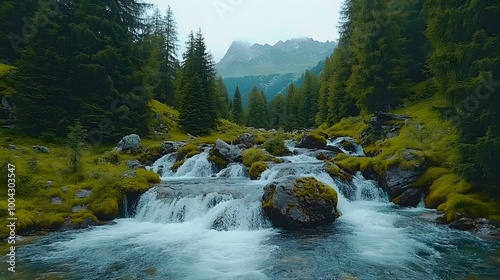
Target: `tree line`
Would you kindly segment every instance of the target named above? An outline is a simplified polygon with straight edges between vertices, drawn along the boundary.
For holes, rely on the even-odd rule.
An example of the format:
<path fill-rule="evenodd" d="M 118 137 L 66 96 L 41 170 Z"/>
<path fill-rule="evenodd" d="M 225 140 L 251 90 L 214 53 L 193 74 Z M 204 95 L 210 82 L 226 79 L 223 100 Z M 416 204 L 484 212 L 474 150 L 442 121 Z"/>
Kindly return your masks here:
<path fill-rule="evenodd" d="M 460 164 L 455 168 L 468 180 L 491 192 L 500 193 L 498 186 L 500 179 L 497 162 L 500 157 L 500 64 L 500 3 L 494 0 L 476 1 L 415 0 L 403 1 L 382 1 L 346 0 L 343 5 L 338 46 L 331 56 L 324 61 L 323 69 L 319 77 L 307 71 L 304 75 L 304 83 L 299 88 L 291 84 L 285 93 L 279 94 L 268 102 L 253 89 L 249 99 L 246 117 L 237 121 L 251 126 L 266 127 L 281 127 L 286 129 L 307 128 L 324 124 L 332 125 L 345 117 L 370 114 L 379 111 L 389 111 L 413 102 L 439 96 L 448 100 L 450 105 L 445 108 L 436 108 L 444 119 L 450 120 L 459 129 Z M 267 112 L 264 105 L 267 102 Z"/>

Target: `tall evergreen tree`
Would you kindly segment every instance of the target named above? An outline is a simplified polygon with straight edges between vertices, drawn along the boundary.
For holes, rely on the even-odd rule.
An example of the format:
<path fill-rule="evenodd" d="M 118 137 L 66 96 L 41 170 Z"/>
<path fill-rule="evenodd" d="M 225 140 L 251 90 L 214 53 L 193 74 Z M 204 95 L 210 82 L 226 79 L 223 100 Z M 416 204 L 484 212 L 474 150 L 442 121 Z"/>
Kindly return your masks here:
<path fill-rule="evenodd" d="M 175 106 L 175 77 L 179 67 L 179 63 L 176 56 L 177 46 L 177 37 L 176 24 L 170 6 L 167 11 L 167 15 L 163 16 L 158 8 L 155 8 L 148 20 L 146 27 L 144 39 L 140 45 L 141 52 L 147 56 L 144 58 L 147 62 L 143 71 L 146 75 L 144 83 L 152 93 L 154 99 L 172 106 Z"/>
<path fill-rule="evenodd" d="M 314 126 L 316 117 L 318 110 L 318 104 L 319 88 L 320 86 L 318 78 L 315 74 L 308 71 L 306 71 L 304 75 L 304 81 L 300 89 L 300 94 L 302 98 L 303 102 L 300 111 L 302 115 L 303 123 L 301 123 L 301 126 L 309 128 Z"/>
<path fill-rule="evenodd" d="M 207 50 L 202 33 L 199 31 L 195 36 L 192 32 L 189 36 L 189 39 L 183 61 L 180 80 L 181 100 L 179 108 L 180 114 L 180 123 L 188 133 L 198 135 L 208 134 L 210 130 L 215 127 L 217 120 L 217 115 L 215 85 L 215 69 L 211 54 Z"/>
<path fill-rule="evenodd" d="M 258 128 L 268 128 L 268 123 L 267 102 L 262 92 L 254 85 L 254 86 L 248 96 L 248 109 L 247 113 L 246 122 L 247 126 Z"/>
<path fill-rule="evenodd" d="M 241 93 L 239 89 L 239 87 L 236 87 L 232 102 L 232 111 L 233 121 L 238 124 L 243 124 L 243 109 Z"/>
<path fill-rule="evenodd" d="M 220 75 L 219 77 L 216 81 L 216 107 L 218 111 L 218 116 L 225 119 L 230 119 L 231 114 L 230 109 L 230 103 L 228 94 L 226 86 L 225 86 L 223 78 Z"/>
<path fill-rule="evenodd" d="M 269 115 L 270 127 L 273 128 L 285 128 L 286 126 L 286 100 L 284 95 L 280 93 L 278 93 L 271 101 L 269 104 Z"/>

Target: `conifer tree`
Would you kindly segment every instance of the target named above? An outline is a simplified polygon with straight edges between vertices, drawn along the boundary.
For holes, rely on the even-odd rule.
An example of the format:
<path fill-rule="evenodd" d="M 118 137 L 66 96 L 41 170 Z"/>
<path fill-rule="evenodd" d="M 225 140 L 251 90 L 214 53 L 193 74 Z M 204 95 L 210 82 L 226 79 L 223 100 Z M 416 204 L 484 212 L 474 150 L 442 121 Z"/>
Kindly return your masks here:
<path fill-rule="evenodd" d="M 211 55 L 207 50 L 202 33 L 200 31 L 195 35 L 190 33 L 185 54 L 183 56 L 184 60 L 182 64 L 179 87 L 181 92 L 181 100 L 179 108 L 180 114 L 180 123 L 188 133 L 196 135 L 203 135 L 209 133 L 210 129 L 214 128 L 216 124 L 218 116 L 216 105 L 215 80 L 215 74 L 214 63 Z"/>
<path fill-rule="evenodd" d="M 230 111 L 230 105 L 227 89 L 221 76 L 220 75 L 216 82 L 216 107 L 218 111 L 218 117 L 226 119 L 230 119 L 231 112 Z"/>
<path fill-rule="evenodd" d="M 262 92 L 254 85 L 248 96 L 248 108 L 246 122 L 247 126 L 258 128 L 268 128 L 268 123 L 267 102 Z"/>
<path fill-rule="evenodd" d="M 232 102 L 232 111 L 233 121 L 238 124 L 242 124 L 243 122 L 243 109 L 241 93 L 240 92 L 239 87 L 236 87 Z"/>

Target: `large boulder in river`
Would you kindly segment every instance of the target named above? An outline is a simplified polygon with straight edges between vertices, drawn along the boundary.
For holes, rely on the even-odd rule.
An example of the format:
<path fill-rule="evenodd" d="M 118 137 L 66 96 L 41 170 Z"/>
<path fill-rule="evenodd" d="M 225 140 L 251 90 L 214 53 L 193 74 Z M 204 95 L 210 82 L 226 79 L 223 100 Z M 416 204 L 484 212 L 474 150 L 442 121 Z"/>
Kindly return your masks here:
<path fill-rule="evenodd" d="M 401 153 L 400 163 L 389 167 L 383 176 L 381 184 L 383 189 L 386 191 L 391 199 L 400 205 L 413 207 L 418 205 L 423 194 L 424 190 L 420 188 L 412 188 L 412 184 L 424 173 L 428 166 L 424 156 L 418 151 L 410 149 L 407 149 Z"/>
<path fill-rule="evenodd" d="M 293 176 L 289 176 L 280 179 L 265 186 L 262 201 L 263 210 L 270 219 L 274 226 L 290 229 L 310 228 L 326 224 L 335 220 L 339 215 L 337 208 L 337 194 L 335 190 L 313 178 L 300 178 Z"/>
<path fill-rule="evenodd" d="M 138 153 L 142 151 L 143 149 L 140 137 L 136 134 L 132 134 L 126 136 L 122 138 L 118 144 L 114 149 L 115 150 L 119 152 L 126 153 Z"/>
<path fill-rule="evenodd" d="M 299 143 L 298 147 L 300 148 L 313 149 L 324 149 L 327 147 L 327 143 L 325 135 L 321 135 L 313 133 L 309 133 L 307 134 L 303 134 L 302 138 Z"/>
<path fill-rule="evenodd" d="M 222 140 L 218 139 L 210 152 L 210 155 L 218 158 L 228 163 L 235 162 L 242 162 L 242 152 L 239 147 L 227 143 Z"/>

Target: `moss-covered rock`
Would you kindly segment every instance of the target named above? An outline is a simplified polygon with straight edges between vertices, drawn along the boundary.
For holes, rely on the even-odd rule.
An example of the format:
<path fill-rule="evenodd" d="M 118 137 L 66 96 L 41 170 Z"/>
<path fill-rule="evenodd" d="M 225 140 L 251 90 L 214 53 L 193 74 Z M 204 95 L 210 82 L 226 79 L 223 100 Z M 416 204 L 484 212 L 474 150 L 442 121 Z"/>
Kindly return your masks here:
<path fill-rule="evenodd" d="M 227 143 L 220 139 L 218 139 L 213 146 L 209 153 L 209 160 L 215 164 L 217 168 L 222 169 L 228 166 L 229 163 L 238 162 L 242 162 L 243 157 L 240 148 L 236 146 Z"/>
<path fill-rule="evenodd" d="M 267 169 L 267 165 L 266 163 L 262 161 L 257 161 L 259 162 L 254 162 L 251 166 L 249 170 L 249 175 L 252 180 L 254 180 L 258 179 L 263 172 Z"/>
<path fill-rule="evenodd" d="M 309 133 L 304 135 L 303 135 L 299 143 L 299 147 L 301 148 L 312 149 L 324 149 L 327 145 L 326 137 L 324 135 L 317 133 Z"/>
<path fill-rule="evenodd" d="M 327 173 L 333 178 L 339 179 L 345 181 L 351 181 L 353 176 L 350 174 L 341 169 L 339 166 L 331 162 L 328 162 L 325 167 Z"/>
<path fill-rule="evenodd" d="M 245 150 L 243 153 L 243 164 L 247 167 L 251 167 L 253 163 L 261 161 L 265 161 L 267 160 L 269 156 L 261 149 L 257 148 L 252 148 Z"/>
<path fill-rule="evenodd" d="M 274 182 L 265 187 L 262 199 L 262 206 L 264 211 L 275 226 L 289 229 L 310 228 L 326 224 L 335 220 L 339 215 L 337 208 L 337 194 L 335 190 L 313 178 L 299 178 L 292 176 L 288 176 Z"/>
<path fill-rule="evenodd" d="M 214 163 L 217 168 L 219 169 L 223 169 L 227 167 L 229 163 L 229 162 L 219 157 L 214 154 L 214 150 L 213 149 L 209 151 L 209 155 L 208 160 Z"/>

